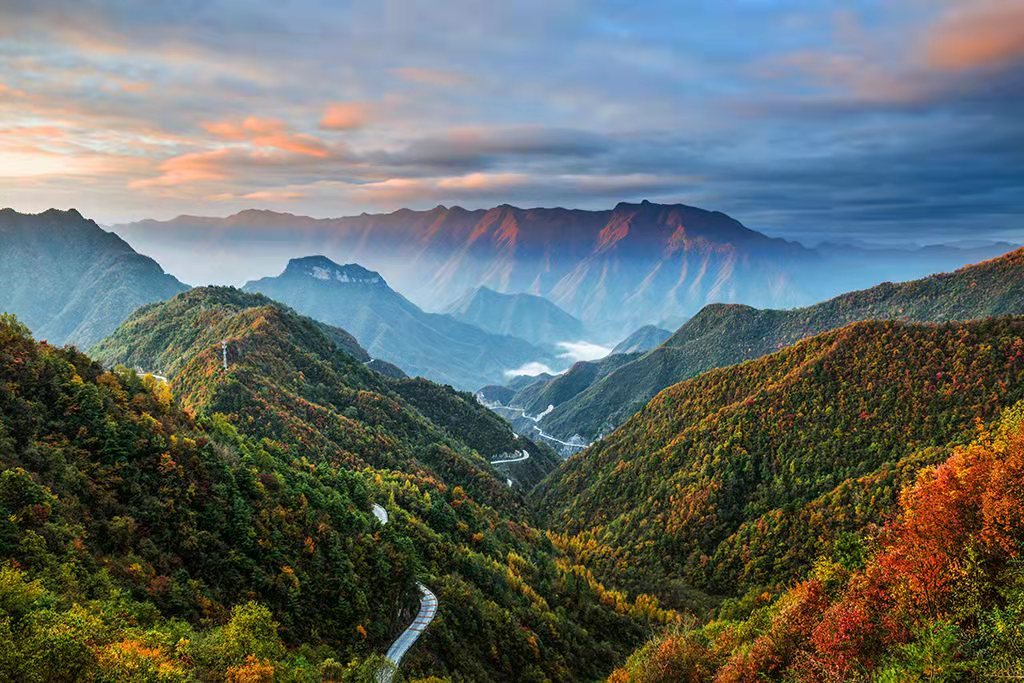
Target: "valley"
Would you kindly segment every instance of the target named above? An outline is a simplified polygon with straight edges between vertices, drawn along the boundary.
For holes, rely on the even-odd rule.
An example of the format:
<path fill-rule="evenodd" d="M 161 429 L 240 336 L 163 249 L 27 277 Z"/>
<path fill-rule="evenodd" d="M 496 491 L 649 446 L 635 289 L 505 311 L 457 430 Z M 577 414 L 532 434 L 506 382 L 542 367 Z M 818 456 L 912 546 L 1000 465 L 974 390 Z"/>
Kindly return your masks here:
<path fill-rule="evenodd" d="M 844 660 L 806 628 L 785 621 L 793 604 L 824 623 L 891 559 L 887 534 L 909 534 L 906 516 L 934 470 L 975 467 L 963 454 L 988 450 L 1003 459 L 1024 394 L 1024 251 L 1020 250 L 952 272 L 853 292 L 803 308 L 777 309 L 714 303 L 697 310 L 673 333 L 649 323 L 607 344 L 602 358 L 572 362 L 565 348 L 595 346 L 589 324 L 539 296 L 473 288 L 445 314 L 428 313 L 394 290 L 378 271 L 317 256 L 294 258 L 279 276 L 252 280 L 243 287 L 203 286 L 150 295 L 86 351 L 39 342 L 10 314 L 0 327 L 0 439 L 4 475 L 36 492 L 27 500 L 0 486 L 0 503 L 11 521 L 0 532 L 4 552 L 17 563 L 0 576 L 19 592 L 42 590 L 67 624 L 83 601 L 97 609 L 104 639 L 88 646 L 87 670 L 111 671 L 111 654 L 135 647 L 137 628 L 105 620 L 119 599 L 141 611 L 153 662 L 186 678 L 248 675 L 262 667 L 299 680 L 426 680 L 663 680 L 661 672 L 724 671 L 741 665 L 790 674 L 808 661 L 835 661 L 843 672 L 876 665 L 860 644 L 843 645 Z M 10 636 L 23 663 L 2 669 L 16 678 L 36 664 L 41 602 L 19 606 Z M 998 582 L 999 550 L 987 544 L 983 581 Z M 59 576 L 75 561 L 86 585 L 70 594 Z M 170 644 L 177 619 L 187 626 L 195 652 Z M 775 650 L 775 664 L 764 663 L 735 641 Z M 509 370 L 532 363 L 552 372 L 510 377 Z M 913 642 L 913 634 L 885 631 L 885 643 Z M 10 306 L 33 311 L 28 289 Z M 260 642 L 238 639 L 241 633 L 264 633 Z M 986 597 L 977 610 L 1004 604 Z M 84 235 L 107 234 L 88 223 Z M 691 647 L 695 660 L 675 653 Z"/>
<path fill-rule="evenodd" d="M 500 2 L 441 0 L 226 2 L 32 0 L 0 3 L 0 683 L 1004 683 L 1024 676 L 1024 0 Z"/>

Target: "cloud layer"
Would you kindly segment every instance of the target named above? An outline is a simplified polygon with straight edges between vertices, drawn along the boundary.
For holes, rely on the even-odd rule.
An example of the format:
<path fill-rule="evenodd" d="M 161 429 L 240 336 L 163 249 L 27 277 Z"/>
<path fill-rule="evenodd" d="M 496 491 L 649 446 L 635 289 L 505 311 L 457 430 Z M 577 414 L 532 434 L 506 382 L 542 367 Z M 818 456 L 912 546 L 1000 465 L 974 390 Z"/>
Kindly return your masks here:
<path fill-rule="evenodd" d="M 26 211 L 72 205 L 107 222 L 188 213 L 225 213 L 254 206 L 325 216 L 451 203 L 604 206 L 623 200 L 683 201 L 722 210 L 770 233 L 812 239 L 842 237 L 927 240 L 963 236 L 1014 236 L 1024 200 L 1018 154 L 1024 145 L 1024 0 L 912 0 L 843 3 L 841 10 L 812 0 L 670 3 L 523 2 L 481 7 L 470 0 L 327 3 L 311 0 L 258 8 L 238 0 L 201 4 L 56 1 L 0 6 L 0 202 Z"/>

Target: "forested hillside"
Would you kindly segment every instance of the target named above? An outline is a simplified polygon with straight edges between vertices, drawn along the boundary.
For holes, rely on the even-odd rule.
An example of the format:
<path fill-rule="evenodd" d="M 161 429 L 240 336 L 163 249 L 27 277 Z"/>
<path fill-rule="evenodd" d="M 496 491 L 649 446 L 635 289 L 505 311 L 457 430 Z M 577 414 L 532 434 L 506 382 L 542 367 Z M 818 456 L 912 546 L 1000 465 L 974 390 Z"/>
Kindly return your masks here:
<path fill-rule="evenodd" d="M 977 419 L 990 419 L 1001 409 L 1024 397 L 1024 318 L 997 318 L 983 321 L 934 325 L 882 322 L 859 323 L 822 334 L 755 361 L 711 371 L 663 391 L 619 430 L 569 461 L 536 490 L 536 502 L 546 513 L 549 527 L 566 531 L 565 545 L 602 577 L 636 590 L 655 592 L 677 606 L 700 601 L 693 588 L 707 594 L 737 596 L 785 585 L 805 572 L 823 543 L 883 518 L 893 508 L 900 485 L 920 466 L 943 457 L 938 448 L 971 432 Z"/>
<path fill-rule="evenodd" d="M 610 683 L 674 683 L 678 681 L 847 681 L 1010 680 L 1024 677 L 1024 571 L 1019 560 L 1024 547 L 1024 406 L 1009 409 L 991 433 L 983 429 L 971 445 L 958 447 L 938 466 L 925 469 L 900 496 L 897 517 L 883 527 L 863 535 L 850 535 L 826 548 L 806 578 L 770 604 L 757 607 L 749 617 L 727 615 L 704 626 L 673 630 L 651 641 L 610 677 Z"/>
<path fill-rule="evenodd" d="M 421 377 L 392 382 L 391 388 L 426 417 L 491 460 L 511 459 L 524 450 L 530 454 L 526 461 L 494 466 L 502 475 L 518 483 L 525 490 L 529 490 L 561 464 L 561 457 L 548 446 L 521 435 L 513 436 L 508 423 L 492 411 L 483 408 L 472 394 L 457 391 L 449 387 L 441 387 Z"/>
<path fill-rule="evenodd" d="M 551 377 L 540 377 L 536 381 L 526 384 L 509 399 L 508 404 L 514 406 L 523 408 L 528 413 L 535 415 L 542 413 L 551 405 L 558 406 L 590 387 L 593 383 L 606 376 L 619 367 L 637 358 L 639 354 L 613 354 L 595 361 L 580 361 L 572 365 L 565 373 Z"/>
<path fill-rule="evenodd" d="M 511 487 L 476 448 L 501 451 L 522 445 L 507 427 L 467 395 L 418 380 L 395 380 L 383 377 L 336 348 L 318 324 L 262 296 L 227 288 L 202 288 L 142 310 L 96 349 L 106 363 L 123 362 L 161 368 L 170 378 L 175 400 L 203 420 L 212 420 L 241 439 L 259 439 L 278 461 L 314 474 L 322 468 L 349 472 L 375 493 L 366 498 L 387 504 L 393 522 L 376 536 L 394 535 L 415 576 L 429 585 L 440 601 L 439 615 L 402 667 L 409 672 L 449 674 L 474 680 L 573 680 L 599 677 L 642 636 L 644 623 L 673 618 L 647 599 L 634 604 L 607 590 L 550 544 L 545 535 L 530 526 L 519 490 Z M 380 630 L 394 636 L 394 624 L 411 621 L 410 611 L 396 618 L 393 606 Z M 222 369 L 220 339 L 228 339 L 228 371 Z M 411 604 L 416 591 L 404 580 L 403 605 Z M 288 644 L 332 642 L 324 634 Z M 307 579 L 331 584 L 334 579 L 326 572 Z M 299 595 L 296 608 L 316 609 Z M 358 622 L 346 625 L 362 640 Z M 383 652 L 377 641 L 365 651 Z M 486 642 L 475 636 L 482 630 L 490 634 Z M 316 536 L 310 554 L 316 556 Z"/>
<path fill-rule="evenodd" d="M 168 302 L 142 309 L 95 349 L 96 357 L 106 364 L 158 368 L 171 379 L 172 390 L 186 408 L 199 413 L 223 412 L 241 430 L 284 443 L 297 456 L 335 458 L 353 467 L 421 468 L 422 472 L 458 481 L 469 491 L 499 506 L 515 505 L 515 498 L 482 455 L 466 446 L 467 441 L 498 452 L 513 450 L 515 437 L 511 430 L 468 396 L 428 382 L 419 384 L 419 394 L 430 393 L 442 397 L 444 408 L 435 412 L 436 423 L 427 419 L 392 390 L 395 380 L 382 376 L 337 347 L 322 331 L 322 325 L 260 295 L 229 288 L 196 288 Z M 222 339 L 227 341 L 228 371 L 222 370 Z M 442 405 L 422 395 L 416 398 L 422 404 Z M 461 433 L 450 438 L 448 428 Z"/>
<path fill-rule="evenodd" d="M 622 424 L 660 390 L 712 368 L 726 366 L 776 351 L 803 338 L 859 320 L 886 319 L 926 322 L 978 319 L 995 315 L 1024 314 L 1024 250 L 1017 250 L 1004 256 L 958 270 L 906 283 L 886 283 L 861 291 L 852 292 L 810 307 L 787 310 L 758 309 L 740 305 L 715 304 L 705 307 L 660 346 L 632 362 L 614 370 L 562 404 L 541 423 L 545 430 L 563 438 L 577 432 L 591 439 Z"/>

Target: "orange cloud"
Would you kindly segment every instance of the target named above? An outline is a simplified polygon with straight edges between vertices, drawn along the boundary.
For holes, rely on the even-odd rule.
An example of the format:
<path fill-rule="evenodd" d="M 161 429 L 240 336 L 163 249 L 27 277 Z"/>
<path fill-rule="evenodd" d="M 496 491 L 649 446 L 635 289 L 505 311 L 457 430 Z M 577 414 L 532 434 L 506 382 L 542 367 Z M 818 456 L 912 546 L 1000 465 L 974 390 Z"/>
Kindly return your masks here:
<path fill-rule="evenodd" d="M 368 113 L 368 107 L 365 103 L 351 102 L 347 103 L 333 103 L 327 106 L 321 119 L 320 126 L 325 129 L 346 130 L 358 128 L 365 124 Z"/>
<path fill-rule="evenodd" d="M 11 88 L 4 83 L 0 83 L 0 96 L 7 97 L 24 97 L 25 93 L 24 91 Z"/>
<path fill-rule="evenodd" d="M 151 178 L 142 179 L 131 182 L 128 186 L 134 189 L 141 189 L 157 187 L 173 187 L 198 182 L 226 179 L 227 174 L 222 164 L 227 158 L 230 150 L 224 149 L 208 151 L 188 153 L 165 160 L 159 166 L 162 175 Z"/>
<path fill-rule="evenodd" d="M 256 191 L 242 195 L 243 199 L 263 201 L 283 201 L 303 198 L 307 195 L 301 192 L 280 190 L 267 190 L 263 191 Z"/>
<path fill-rule="evenodd" d="M 486 191 L 526 185 L 530 179 L 529 175 L 518 173 L 484 173 L 478 172 L 468 174 L 463 176 L 443 178 L 437 182 L 437 187 L 444 190 L 461 191 Z"/>
<path fill-rule="evenodd" d="M 980 68 L 997 67 L 1024 59 L 1024 4 L 1003 0 L 999 2 L 989 2 L 970 8 L 962 7 L 942 18 L 927 34 L 924 47 L 927 63 L 935 69 L 958 72 Z"/>
<path fill-rule="evenodd" d="M 323 158 L 329 156 L 330 152 L 321 140 L 308 135 L 291 132 L 282 120 L 250 116 L 240 121 L 207 122 L 202 124 L 204 129 L 216 136 L 229 141 L 246 142 L 254 146 L 271 148 L 294 153 Z"/>
<path fill-rule="evenodd" d="M 24 126 L 5 128 L 0 128 L 0 136 L 7 137 L 12 137 L 20 139 L 33 138 L 47 140 L 60 139 L 66 137 L 66 131 L 56 126 L 40 125 L 36 126 Z"/>

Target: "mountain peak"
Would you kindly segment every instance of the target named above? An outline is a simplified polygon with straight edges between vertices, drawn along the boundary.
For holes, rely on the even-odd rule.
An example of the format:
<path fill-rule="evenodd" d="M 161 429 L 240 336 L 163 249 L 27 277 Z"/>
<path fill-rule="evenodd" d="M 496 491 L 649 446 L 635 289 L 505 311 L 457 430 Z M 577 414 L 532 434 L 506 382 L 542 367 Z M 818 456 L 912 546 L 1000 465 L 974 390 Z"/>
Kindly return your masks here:
<path fill-rule="evenodd" d="M 349 264 L 341 265 L 322 255 L 314 255 L 305 257 L 291 259 L 286 267 L 285 274 L 298 275 L 324 281 L 333 281 L 343 283 L 386 286 L 388 285 L 380 274 L 365 268 L 357 264 Z"/>

